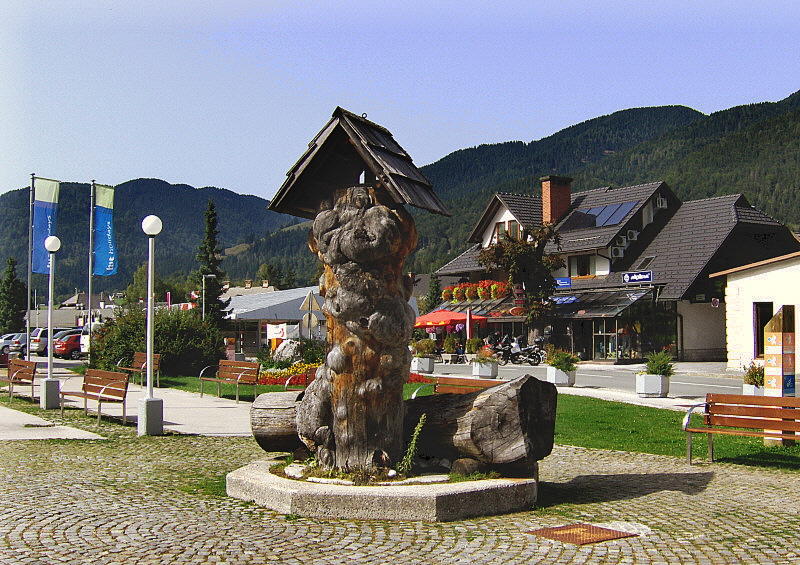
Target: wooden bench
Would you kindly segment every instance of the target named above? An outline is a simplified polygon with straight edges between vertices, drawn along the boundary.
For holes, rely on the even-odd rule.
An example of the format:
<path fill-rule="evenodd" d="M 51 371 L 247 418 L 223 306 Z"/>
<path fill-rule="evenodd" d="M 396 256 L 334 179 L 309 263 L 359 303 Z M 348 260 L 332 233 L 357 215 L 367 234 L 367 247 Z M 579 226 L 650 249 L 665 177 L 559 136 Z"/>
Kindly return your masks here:
<path fill-rule="evenodd" d="M 718 434 L 779 439 L 800 439 L 794 432 L 800 432 L 800 398 L 720 394 L 709 393 L 706 397 L 706 402 L 690 406 L 683 421 L 683 429 L 687 434 L 687 462 L 692 464 L 692 436 L 696 433 L 706 433 L 708 442 L 708 459 L 713 462 L 714 458 L 713 435 Z M 691 427 L 691 415 L 697 408 L 704 408 L 702 426 Z"/>
<path fill-rule="evenodd" d="M 482 379 L 466 377 L 427 377 L 434 381 L 433 383 L 423 383 L 412 393 L 411 398 L 414 399 L 419 391 L 426 386 L 433 384 L 434 388 L 434 394 L 465 394 L 486 389 L 505 383 L 506 381 L 498 379 Z"/>
<path fill-rule="evenodd" d="M 254 390 L 254 397 L 256 396 L 260 366 L 258 362 L 219 360 L 215 376 L 203 376 L 206 371 L 215 367 L 212 365 L 208 366 L 203 369 L 199 376 L 201 398 L 203 395 L 203 385 L 204 381 L 217 382 L 217 397 L 221 396 L 221 383 L 236 384 L 236 402 L 239 402 L 239 385 L 246 385 L 253 386 Z"/>
<path fill-rule="evenodd" d="M 29 361 L 17 358 L 14 358 L 9 361 L 7 376 L 0 376 L 0 382 L 4 383 L 8 386 L 9 398 L 13 393 L 13 387 L 15 384 L 22 385 L 30 385 L 31 389 L 31 398 L 34 398 L 34 380 L 36 376 L 37 363 L 33 361 Z"/>
<path fill-rule="evenodd" d="M 97 423 L 100 424 L 103 403 L 122 403 L 123 415 L 123 426 L 126 422 L 126 398 L 129 378 L 126 373 L 91 369 L 87 369 L 83 379 L 82 390 L 73 392 L 60 392 L 60 405 L 62 417 L 64 410 L 64 400 L 66 396 L 83 398 L 84 413 L 88 413 L 88 400 L 94 400 L 98 402 L 97 417 Z"/>
<path fill-rule="evenodd" d="M 146 353 L 140 352 L 135 352 L 133 359 L 132 366 L 130 367 L 121 366 L 124 360 L 121 359 L 117 364 L 117 369 L 130 373 L 132 377 L 138 374 L 140 385 L 144 385 L 144 381 L 146 373 L 147 357 Z M 153 371 L 156 378 L 156 386 L 160 386 L 160 362 L 161 354 L 153 354 Z"/>

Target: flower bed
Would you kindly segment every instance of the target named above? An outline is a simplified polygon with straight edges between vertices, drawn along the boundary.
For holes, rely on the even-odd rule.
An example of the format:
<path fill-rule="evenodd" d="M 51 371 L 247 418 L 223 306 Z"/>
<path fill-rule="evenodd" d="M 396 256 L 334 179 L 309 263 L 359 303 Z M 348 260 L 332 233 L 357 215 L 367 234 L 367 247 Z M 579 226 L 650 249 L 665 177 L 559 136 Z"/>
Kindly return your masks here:
<path fill-rule="evenodd" d="M 279 370 L 268 370 L 261 373 L 259 380 L 259 385 L 284 385 L 289 377 L 296 375 L 303 375 L 303 376 L 292 380 L 293 384 L 300 385 L 306 385 L 309 377 L 309 372 L 312 376 L 319 365 L 306 363 L 296 363 L 288 368 Z"/>

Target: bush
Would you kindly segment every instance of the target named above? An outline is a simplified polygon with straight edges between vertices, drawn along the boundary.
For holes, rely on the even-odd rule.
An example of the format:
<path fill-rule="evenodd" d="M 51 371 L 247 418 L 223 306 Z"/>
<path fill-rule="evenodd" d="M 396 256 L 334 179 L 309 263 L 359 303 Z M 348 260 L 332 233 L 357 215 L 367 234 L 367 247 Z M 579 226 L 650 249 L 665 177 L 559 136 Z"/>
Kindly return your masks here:
<path fill-rule="evenodd" d="M 747 368 L 743 380 L 744 384 L 752 385 L 762 387 L 764 386 L 764 367 L 751 362 Z"/>
<path fill-rule="evenodd" d="M 175 310 L 159 310 L 155 312 L 154 325 L 154 350 L 161 355 L 160 371 L 166 375 L 197 375 L 203 367 L 216 364 L 224 355 L 223 341 L 219 330 L 212 324 L 202 321 L 194 312 Z M 94 334 L 92 346 L 92 367 L 110 370 L 114 370 L 121 359 L 128 367 L 132 362 L 134 351 L 146 351 L 145 332 L 145 316 L 143 311 L 134 309 L 126 313 L 106 322 Z"/>
<path fill-rule="evenodd" d="M 552 356 L 548 357 L 548 364 L 561 371 L 569 373 L 576 370 L 577 366 L 576 364 L 579 360 L 578 357 L 566 351 L 556 350 Z"/>
<path fill-rule="evenodd" d="M 674 367 L 672 362 L 672 358 L 669 353 L 665 351 L 652 354 L 646 358 L 646 363 L 645 370 L 646 374 L 662 375 L 668 377 L 672 376 L 674 372 Z"/>
<path fill-rule="evenodd" d="M 414 353 L 414 356 L 419 357 L 424 357 L 433 355 L 436 350 L 436 341 L 431 339 L 422 339 L 412 344 L 412 348 Z"/>
<path fill-rule="evenodd" d="M 483 340 L 479 338 L 475 337 L 467 340 L 465 348 L 466 353 L 473 354 L 477 353 L 479 349 L 483 346 Z"/>
<path fill-rule="evenodd" d="M 450 334 L 445 337 L 443 341 L 443 348 L 444 352 L 450 354 L 454 354 L 456 350 L 457 342 L 455 335 Z"/>
<path fill-rule="evenodd" d="M 269 346 L 263 347 L 255 354 L 258 361 L 264 369 L 277 369 L 275 370 L 285 369 L 292 365 L 292 361 L 286 360 L 277 360 L 273 358 L 273 351 Z"/>
<path fill-rule="evenodd" d="M 497 358 L 491 348 L 487 346 L 482 346 L 478 351 L 474 361 L 481 364 L 494 363 L 498 362 Z"/>

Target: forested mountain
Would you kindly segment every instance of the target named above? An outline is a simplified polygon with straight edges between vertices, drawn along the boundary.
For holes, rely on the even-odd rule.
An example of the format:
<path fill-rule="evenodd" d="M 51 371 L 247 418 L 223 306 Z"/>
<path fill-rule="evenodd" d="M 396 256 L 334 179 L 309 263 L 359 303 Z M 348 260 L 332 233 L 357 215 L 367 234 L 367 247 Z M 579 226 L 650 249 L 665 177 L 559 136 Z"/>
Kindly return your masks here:
<path fill-rule="evenodd" d="M 115 224 L 119 262 L 118 275 L 94 278 L 97 290 L 122 290 L 131 282 L 133 271 L 147 259 L 147 241 L 141 229 L 141 219 L 150 214 L 157 214 L 162 220 L 165 227 L 156 240 L 156 257 L 159 276 L 187 273 L 196 268 L 195 256 L 203 234 L 203 214 L 209 199 L 214 201 L 219 212 L 220 244 L 227 247 L 246 240 L 251 242 L 280 227 L 298 221 L 293 218 L 267 210 L 268 201 L 255 196 L 241 195 L 228 190 L 210 187 L 197 189 L 183 184 L 174 185 L 157 179 L 137 179 L 118 185 L 115 196 Z M 88 221 L 90 188 L 88 184 L 66 182 L 61 184 L 56 234 L 62 239 L 62 247 L 57 256 L 57 295 L 71 294 L 76 287 L 85 290 L 86 286 L 88 253 Z M 27 264 L 28 190 L 22 189 L 0 194 L 0 246 L 5 256 L 16 256 L 23 279 Z M 46 275 L 34 275 L 34 284 L 42 293 L 46 288 Z"/>

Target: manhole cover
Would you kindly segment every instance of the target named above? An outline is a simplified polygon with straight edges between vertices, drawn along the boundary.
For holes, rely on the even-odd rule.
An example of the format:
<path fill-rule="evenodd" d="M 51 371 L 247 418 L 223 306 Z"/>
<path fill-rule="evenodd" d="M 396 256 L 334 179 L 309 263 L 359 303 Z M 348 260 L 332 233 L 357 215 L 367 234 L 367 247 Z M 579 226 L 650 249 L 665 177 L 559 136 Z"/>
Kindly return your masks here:
<path fill-rule="evenodd" d="M 526 532 L 526 533 L 554 540 L 572 544 L 581 545 L 637 536 L 638 534 L 609 529 L 589 524 L 573 524 L 564 526 L 544 528 Z"/>

